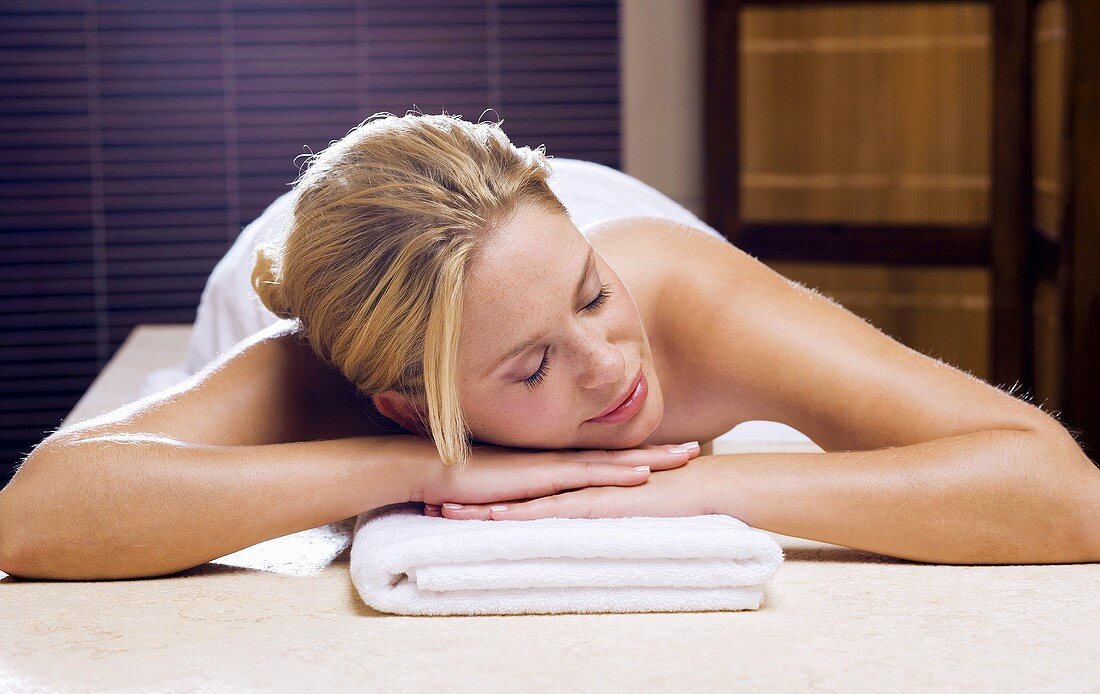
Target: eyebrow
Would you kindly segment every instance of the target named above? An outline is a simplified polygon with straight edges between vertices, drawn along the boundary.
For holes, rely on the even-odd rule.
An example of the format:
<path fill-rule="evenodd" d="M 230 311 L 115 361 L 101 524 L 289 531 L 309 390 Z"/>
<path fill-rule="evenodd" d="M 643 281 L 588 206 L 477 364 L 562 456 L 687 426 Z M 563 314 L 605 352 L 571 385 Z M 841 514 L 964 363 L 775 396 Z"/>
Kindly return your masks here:
<path fill-rule="evenodd" d="M 494 370 L 501 364 L 507 361 L 526 350 L 544 338 L 546 334 L 539 334 L 525 340 L 493 363 L 490 371 Z M 594 248 L 590 246 L 588 253 L 574 292 L 574 298 L 579 295 L 593 263 L 594 259 Z"/>

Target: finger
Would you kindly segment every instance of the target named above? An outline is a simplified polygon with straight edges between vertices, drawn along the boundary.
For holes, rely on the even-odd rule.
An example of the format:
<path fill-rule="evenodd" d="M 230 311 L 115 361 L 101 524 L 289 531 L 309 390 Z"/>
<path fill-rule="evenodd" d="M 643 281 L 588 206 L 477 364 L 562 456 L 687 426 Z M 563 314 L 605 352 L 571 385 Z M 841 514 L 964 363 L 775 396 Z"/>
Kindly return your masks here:
<path fill-rule="evenodd" d="M 699 455 L 700 447 L 697 441 L 680 444 L 665 444 L 648 447 L 649 453 L 654 461 L 652 465 L 653 469 L 662 470 L 676 468 Z M 629 449 L 618 453 L 630 453 Z"/>
<path fill-rule="evenodd" d="M 521 506 L 532 501 L 532 499 L 517 499 L 512 501 L 496 502 L 489 504 L 468 504 L 444 503 L 440 510 L 442 517 L 459 520 L 491 520 L 494 507 L 502 513 L 505 509 Z"/>
<path fill-rule="evenodd" d="M 442 511 L 444 517 L 459 520 L 527 520 L 552 517 L 575 518 L 589 517 L 592 512 L 594 501 L 590 498 L 592 490 L 579 490 L 560 494 L 530 499 L 490 504 L 480 504 L 464 505 L 460 508 L 454 508 L 455 504 L 444 504 Z"/>
<path fill-rule="evenodd" d="M 656 445 L 639 448 L 616 450 L 603 450 L 597 449 L 582 451 L 573 454 L 577 460 L 588 461 L 605 462 L 625 466 L 649 465 L 652 470 L 665 470 L 680 467 L 689 460 L 697 456 L 699 449 L 698 445 L 676 444 L 678 445 Z"/>
<path fill-rule="evenodd" d="M 638 448 L 648 450 L 665 450 L 681 446 L 685 446 L 689 447 L 689 459 L 697 457 L 701 454 L 701 447 L 697 440 L 678 444 L 649 444 L 637 447 Z"/>
<path fill-rule="evenodd" d="M 652 469 L 649 465 L 643 464 L 631 467 L 616 463 L 584 461 L 579 461 L 533 467 L 525 486 L 518 491 L 520 498 L 538 498 L 564 491 L 580 489 L 591 486 L 635 486 L 643 483 L 648 479 Z"/>

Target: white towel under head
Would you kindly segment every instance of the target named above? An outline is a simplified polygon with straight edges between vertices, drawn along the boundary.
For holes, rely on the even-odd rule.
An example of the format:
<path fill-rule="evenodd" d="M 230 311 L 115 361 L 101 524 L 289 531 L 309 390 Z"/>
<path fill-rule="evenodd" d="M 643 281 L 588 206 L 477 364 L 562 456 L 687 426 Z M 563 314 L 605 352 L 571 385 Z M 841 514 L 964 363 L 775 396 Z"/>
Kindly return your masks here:
<path fill-rule="evenodd" d="M 639 612 L 756 610 L 764 599 L 764 584 L 775 574 L 783 559 L 782 549 L 771 536 L 732 517 L 718 514 L 675 518 L 649 517 L 592 519 L 460 520 L 422 515 L 419 504 L 395 504 L 358 515 L 349 558 L 353 584 L 367 604 L 380 611 L 411 615 L 447 615 L 597 612 Z"/>

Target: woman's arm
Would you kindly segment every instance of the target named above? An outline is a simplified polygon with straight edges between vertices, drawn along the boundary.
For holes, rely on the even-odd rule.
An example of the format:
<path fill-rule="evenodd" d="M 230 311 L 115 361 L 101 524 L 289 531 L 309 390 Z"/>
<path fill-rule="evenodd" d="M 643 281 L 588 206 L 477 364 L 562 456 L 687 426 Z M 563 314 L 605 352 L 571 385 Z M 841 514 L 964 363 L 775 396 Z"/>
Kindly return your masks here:
<path fill-rule="evenodd" d="M 785 423 L 810 437 L 826 454 L 749 456 L 741 461 L 752 479 L 738 509 L 778 532 L 797 527 L 803 537 L 848 539 L 868 549 L 936 561 L 1095 561 L 1096 505 L 1099 472 L 1068 430 L 1049 413 L 976 377 L 900 343 L 822 294 L 785 278 L 736 247 L 697 234 L 684 237 L 665 257 L 693 271 L 674 274 L 664 290 L 668 326 L 697 365 L 698 377 L 718 394 L 707 403 L 759 419 Z M 778 489 L 796 492 L 785 505 Z M 695 314 L 674 308 L 695 305 Z M 762 497 L 769 500 L 766 510 L 756 503 Z"/>
<path fill-rule="evenodd" d="M 0 491 L 0 524 L 7 552 L 0 559 L 0 570 L 19 577 L 84 580 L 154 576 L 183 570 L 269 539 L 334 522 L 380 506 L 409 501 L 411 456 L 402 436 L 359 437 L 246 446 L 191 443 L 158 434 L 120 433 L 40 445 L 27 459 L 7 487 Z"/>
<path fill-rule="evenodd" d="M 816 453 L 784 452 L 702 456 L 680 468 L 657 472 L 639 486 L 588 488 L 535 498 L 440 508 L 440 516 L 457 519 L 527 520 L 553 517 L 570 518 L 652 516 L 669 517 L 722 513 L 739 519 L 756 528 L 917 561 L 937 563 L 1010 564 L 1100 562 L 1100 472 L 1069 439 L 1033 431 L 1005 429 L 974 432 L 921 443 L 877 450 Z"/>
<path fill-rule="evenodd" d="M 725 513 L 760 529 L 917 561 L 956 564 L 1014 564 L 1100 562 L 1100 473 L 1073 442 L 1031 431 L 988 430 L 880 450 L 807 453 L 726 454 L 697 459 L 687 467 L 699 466 L 701 513 Z"/>
<path fill-rule="evenodd" d="M 767 530 L 925 561 L 990 563 L 1100 561 L 1100 474 L 1065 427 L 1047 413 L 949 365 L 902 345 L 831 300 L 788 280 L 734 246 L 670 222 L 643 239 L 661 265 L 651 267 L 651 276 L 664 278 L 660 290 L 662 311 L 651 333 L 672 349 L 672 359 L 683 366 L 679 387 L 698 394 L 698 402 L 684 405 L 743 419 L 782 422 L 807 435 L 827 453 L 770 453 L 704 457 L 681 469 L 658 473 L 636 489 L 584 490 L 507 505 L 507 511 L 491 511 L 488 505 L 441 511 L 445 517 L 507 520 L 552 517 L 614 517 L 636 515 L 693 515 L 711 508 Z"/>
<path fill-rule="evenodd" d="M 176 572 L 271 538 L 317 526 L 403 499 L 408 492 L 400 469 L 407 457 L 391 455 L 397 437 L 379 436 L 360 411 L 354 390 L 335 370 L 319 363 L 297 338 L 293 321 L 281 321 L 247 338 L 182 384 L 57 431 L 38 444 L 0 495 L 0 569 L 25 577 L 94 579 L 144 576 Z"/>

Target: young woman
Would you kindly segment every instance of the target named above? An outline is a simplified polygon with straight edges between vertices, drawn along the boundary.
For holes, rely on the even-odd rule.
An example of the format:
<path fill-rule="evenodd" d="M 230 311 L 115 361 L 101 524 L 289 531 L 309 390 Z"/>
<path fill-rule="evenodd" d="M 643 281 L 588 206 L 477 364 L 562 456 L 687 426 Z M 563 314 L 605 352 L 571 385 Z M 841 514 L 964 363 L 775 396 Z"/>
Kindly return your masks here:
<path fill-rule="evenodd" d="M 966 563 L 1078 562 L 1100 560 L 1100 473 L 1063 426 L 1038 408 L 897 342 L 829 299 L 786 278 L 724 241 L 676 222 L 650 217 L 617 219 L 579 230 L 547 184 L 548 165 L 542 150 L 514 147 L 495 123 L 472 124 L 451 115 L 372 118 L 315 157 L 298 181 L 292 229 L 279 244 L 258 247 L 252 283 L 263 304 L 283 320 L 257 333 L 182 384 L 48 437 L 35 448 L 1 497 L 5 571 L 30 577 L 107 578 L 172 573 L 273 537 L 332 522 L 390 503 L 423 502 L 426 512 L 454 519 L 732 515 L 758 528 L 920 561 Z M 694 442 L 709 440 L 750 419 L 784 422 L 804 433 L 827 452 L 700 456 Z"/>

